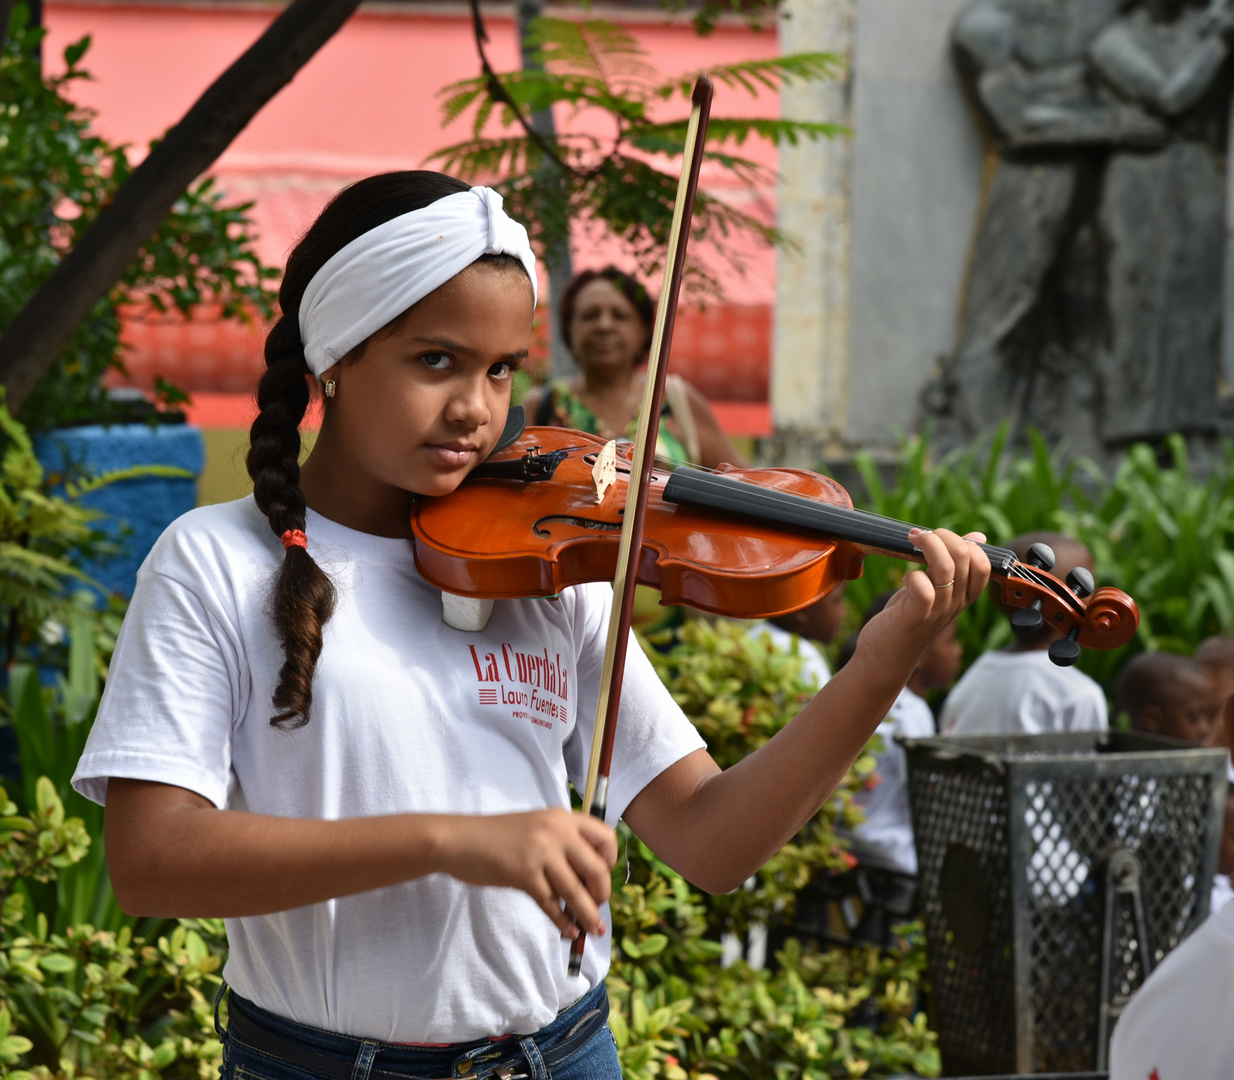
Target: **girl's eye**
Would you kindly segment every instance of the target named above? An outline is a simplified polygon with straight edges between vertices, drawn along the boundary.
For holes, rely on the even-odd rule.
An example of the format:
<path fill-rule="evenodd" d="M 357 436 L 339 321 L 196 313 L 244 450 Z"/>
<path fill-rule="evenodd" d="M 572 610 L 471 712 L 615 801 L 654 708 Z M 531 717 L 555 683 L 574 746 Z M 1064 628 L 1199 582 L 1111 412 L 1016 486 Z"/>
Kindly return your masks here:
<path fill-rule="evenodd" d="M 492 366 L 489 370 L 490 377 L 497 378 L 507 378 L 512 375 L 516 368 L 514 363 L 507 361 L 502 361 Z"/>
<path fill-rule="evenodd" d="M 431 370 L 438 371 L 448 370 L 453 365 L 453 358 L 448 354 L 438 352 L 421 354 L 420 358 L 421 362 Z"/>

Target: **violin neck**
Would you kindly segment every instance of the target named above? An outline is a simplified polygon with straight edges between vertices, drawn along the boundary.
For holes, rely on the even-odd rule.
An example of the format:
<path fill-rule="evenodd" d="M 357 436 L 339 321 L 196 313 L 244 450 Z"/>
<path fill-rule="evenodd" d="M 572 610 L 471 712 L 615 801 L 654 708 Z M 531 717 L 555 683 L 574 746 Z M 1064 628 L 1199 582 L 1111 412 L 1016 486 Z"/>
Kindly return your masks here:
<path fill-rule="evenodd" d="M 830 504 L 792 493 L 688 466 L 680 466 L 667 480 L 663 496 L 664 501 L 682 505 L 689 505 L 769 523 L 806 529 L 834 539 L 858 545 L 868 554 L 882 554 L 918 562 L 924 561 L 920 551 L 909 538 L 909 530 L 918 527 L 866 512 Z M 1006 576 L 1017 562 L 1015 553 L 1010 550 L 982 543 L 995 574 Z"/>

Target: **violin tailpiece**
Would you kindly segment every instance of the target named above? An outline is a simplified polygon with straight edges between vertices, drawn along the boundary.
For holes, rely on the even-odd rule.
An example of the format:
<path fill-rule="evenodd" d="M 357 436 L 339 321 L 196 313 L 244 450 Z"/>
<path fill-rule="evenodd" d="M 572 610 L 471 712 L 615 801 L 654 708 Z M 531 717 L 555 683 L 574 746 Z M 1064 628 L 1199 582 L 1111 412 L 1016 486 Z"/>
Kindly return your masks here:
<path fill-rule="evenodd" d="M 616 457 L 616 440 L 609 440 L 597 456 L 592 471 L 592 475 L 595 486 L 595 501 L 597 505 L 602 503 L 606 492 L 616 481 L 617 476 Z"/>

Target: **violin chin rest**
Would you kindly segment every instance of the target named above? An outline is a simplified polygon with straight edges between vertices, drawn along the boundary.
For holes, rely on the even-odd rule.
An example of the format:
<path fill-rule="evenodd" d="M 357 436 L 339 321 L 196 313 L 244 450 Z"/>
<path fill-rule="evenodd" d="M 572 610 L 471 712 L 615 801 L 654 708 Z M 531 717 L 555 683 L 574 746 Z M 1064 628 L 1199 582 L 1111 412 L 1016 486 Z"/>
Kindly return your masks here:
<path fill-rule="evenodd" d="M 495 601 L 491 598 L 485 599 L 466 597 L 442 591 L 443 621 L 451 627 L 459 631 L 478 632 L 485 628 L 492 612 Z"/>

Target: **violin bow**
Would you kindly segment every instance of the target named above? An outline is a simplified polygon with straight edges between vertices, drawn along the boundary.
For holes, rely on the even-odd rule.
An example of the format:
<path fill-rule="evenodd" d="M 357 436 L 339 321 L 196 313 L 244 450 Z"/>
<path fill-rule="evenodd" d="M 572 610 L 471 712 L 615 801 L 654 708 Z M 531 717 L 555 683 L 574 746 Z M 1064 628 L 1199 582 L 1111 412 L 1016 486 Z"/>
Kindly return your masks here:
<path fill-rule="evenodd" d="M 713 92 L 711 80 L 703 74 L 695 84 L 666 259 L 669 270 L 664 277 L 654 325 L 647 374 L 629 480 L 614 583 L 614 600 L 610 615 L 590 760 L 583 799 L 583 811 L 603 821 L 606 815 L 608 784 L 631 621 L 638 562 L 643 544 L 644 522 L 675 317 Z M 571 945 L 568 974 L 580 974 L 586 934 L 581 931 Z"/>

